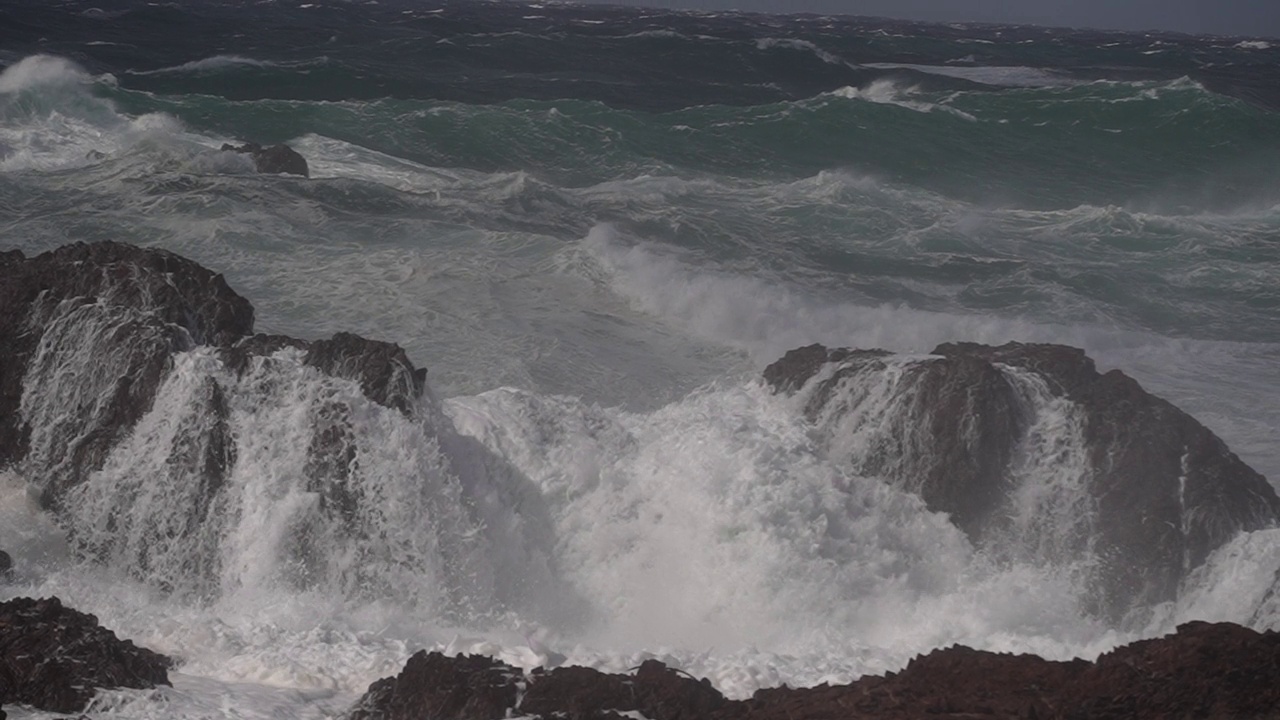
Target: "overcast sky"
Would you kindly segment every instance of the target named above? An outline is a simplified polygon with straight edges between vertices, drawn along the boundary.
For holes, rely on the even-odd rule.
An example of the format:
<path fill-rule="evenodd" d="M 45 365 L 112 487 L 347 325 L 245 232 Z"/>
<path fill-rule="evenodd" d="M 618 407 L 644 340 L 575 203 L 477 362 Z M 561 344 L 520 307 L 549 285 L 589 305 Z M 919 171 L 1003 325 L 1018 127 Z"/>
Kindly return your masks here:
<path fill-rule="evenodd" d="M 1194 33 L 1280 37 L 1280 0 L 609 0 L 616 3 L 651 6 L 714 9 L 733 9 L 768 12 L 810 12 L 881 16 L 922 20 L 1015 23 L 1136 30 L 1158 29 Z"/>

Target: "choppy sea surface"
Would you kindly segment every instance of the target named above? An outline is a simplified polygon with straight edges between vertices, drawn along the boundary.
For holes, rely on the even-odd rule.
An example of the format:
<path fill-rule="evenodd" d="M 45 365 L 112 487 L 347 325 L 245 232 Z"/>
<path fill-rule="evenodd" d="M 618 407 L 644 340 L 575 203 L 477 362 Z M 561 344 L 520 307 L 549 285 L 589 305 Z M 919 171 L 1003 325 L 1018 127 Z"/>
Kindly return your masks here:
<path fill-rule="evenodd" d="M 101 566 L 75 559 L 58 524 L 37 509 L 19 470 L 0 476 L 0 546 L 15 555 L 20 572 L 0 596 L 56 594 L 128 638 L 179 658 L 173 689 L 103 694 L 96 717 L 333 717 L 420 647 L 486 653 L 525 667 L 570 662 L 619 672 L 656 656 L 741 697 L 760 687 L 842 681 L 899 667 L 915 654 L 949 644 L 1083 658 L 1196 617 L 1280 628 L 1280 609 L 1266 599 L 1280 565 L 1280 530 L 1246 534 L 1211 558 L 1173 602 L 1111 625 L 1084 612 L 1074 561 L 991 559 L 913 495 L 850 472 L 816 447 L 794 401 L 768 393 L 758 372 L 788 349 L 814 342 L 924 354 L 940 341 L 1053 341 L 1084 347 L 1103 369 L 1120 368 L 1199 419 L 1274 483 L 1280 476 L 1280 40 L 912 23 L 856 18 L 683 12 L 511 1 L 10 2 L 0 6 L 0 248 L 35 253 L 70 242 L 112 239 L 173 250 L 219 272 L 257 307 L 258 330 L 319 339 L 342 329 L 400 343 L 428 374 L 438 415 L 417 423 L 367 402 L 353 388 L 302 377 L 268 405 L 232 407 L 242 445 L 227 519 L 209 542 L 150 559 L 151 578 L 126 553 Z M 317 534 L 327 565 L 311 582 L 298 582 L 286 532 L 309 502 L 297 478 L 310 430 L 289 412 L 322 395 L 360 406 L 361 477 L 385 504 L 379 547 L 355 552 L 340 538 Z M 155 471 L 167 430 L 201 376 L 222 372 L 209 351 L 182 354 L 153 411 L 101 472 L 124 483 Z M 309 160 L 312 178 L 258 175 L 245 157 L 216 151 L 232 141 L 288 142 Z M 197 551 L 220 567 L 213 585 L 182 581 Z M 132 506 L 139 519 L 163 515 L 173 494 L 155 490 Z M 1028 481 L 1048 483 L 1080 471 L 1065 454 Z M 1071 424 L 1045 407 L 1045 433 Z M 82 497 L 86 513 L 110 499 Z"/>

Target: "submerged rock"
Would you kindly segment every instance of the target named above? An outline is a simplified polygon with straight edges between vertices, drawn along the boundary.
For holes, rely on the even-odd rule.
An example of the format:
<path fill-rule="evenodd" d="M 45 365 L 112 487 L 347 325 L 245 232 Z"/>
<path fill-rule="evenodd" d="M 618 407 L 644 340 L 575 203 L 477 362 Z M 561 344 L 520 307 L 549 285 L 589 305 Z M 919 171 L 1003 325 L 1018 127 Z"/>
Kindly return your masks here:
<path fill-rule="evenodd" d="M 221 152 L 232 152 L 250 155 L 254 161 L 257 172 L 271 174 L 291 174 L 309 177 L 309 167 L 305 158 L 290 147 L 282 144 L 264 147 L 256 143 L 246 143 L 239 146 L 228 144 L 221 145 Z"/>
<path fill-rule="evenodd" d="M 1280 499 L 1267 481 L 1238 458 L 1211 431 L 1168 402 L 1150 394 L 1118 369 L 1101 375 L 1082 350 L 1058 345 L 1012 343 L 998 347 L 966 343 L 941 344 L 928 358 L 896 358 L 882 351 L 830 349 L 817 345 L 793 350 L 764 371 L 765 381 L 778 392 L 801 392 L 806 416 L 824 433 L 828 452 L 863 474 L 882 477 L 922 497 L 931 510 L 945 513 L 977 543 L 991 546 L 994 538 L 1009 542 L 1011 519 L 1028 509 L 1015 498 L 1021 486 L 1051 472 L 1073 471 L 1080 490 L 1078 498 L 1059 486 L 1041 499 L 1065 504 L 1037 509 L 1038 517 L 1024 519 L 1023 538 L 1063 556 L 1034 558 L 1052 561 L 1078 559 L 1091 552 L 1097 560 L 1095 610 L 1116 619 L 1135 607 L 1147 607 L 1173 598 L 1182 579 L 1236 533 L 1272 526 L 1280 520 Z M 1070 428 L 1056 427 L 1052 444 L 1032 427 L 1046 412 L 1056 412 Z M 845 447 L 856 436 L 861 444 L 856 453 Z"/>
<path fill-rule="evenodd" d="M 1182 626 L 1171 636 L 1137 642 L 1102 655 L 1097 661 L 1048 661 L 1036 656 L 987 652 L 959 646 L 936 650 L 912 660 L 901 672 L 865 677 L 846 685 L 763 689 L 744 701 L 727 700 L 705 680 L 696 680 L 651 659 L 633 675 L 607 674 L 585 667 L 563 667 L 547 672 L 539 668 L 527 674 L 490 658 L 417 653 L 399 676 L 376 681 L 348 715 L 349 720 L 488 720 L 515 716 L 546 720 L 561 718 L 600 720 L 641 716 L 654 720 L 846 720 L 853 718 L 912 720 L 924 717 L 987 717 L 1050 720 L 1192 717 L 1214 719 L 1275 717 L 1280 704 L 1280 632 L 1259 633 L 1235 624 L 1195 622 Z"/>
<path fill-rule="evenodd" d="M 57 598 L 40 599 L 18 598 L 0 604 L 0 704 L 22 704 L 48 711 L 66 713 L 84 710 L 99 688 L 147 689 L 170 684 L 166 673 L 171 661 L 164 656 L 121 639 L 98 623 L 97 618 L 63 606 Z"/>

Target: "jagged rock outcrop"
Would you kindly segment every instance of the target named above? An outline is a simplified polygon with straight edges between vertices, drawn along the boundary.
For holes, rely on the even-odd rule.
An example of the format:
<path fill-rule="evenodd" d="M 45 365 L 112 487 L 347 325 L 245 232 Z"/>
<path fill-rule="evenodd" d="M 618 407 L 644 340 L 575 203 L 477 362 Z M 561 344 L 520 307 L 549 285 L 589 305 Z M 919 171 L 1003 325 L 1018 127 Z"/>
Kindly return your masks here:
<path fill-rule="evenodd" d="M 351 720 L 406 720 L 410 718 L 456 718 L 460 720 L 476 720 L 506 717 L 506 709 L 514 707 L 519 693 L 517 682 L 523 677 L 521 671 L 491 658 L 480 656 L 448 658 L 439 653 L 421 651 L 410 657 L 401 673 L 393 678 L 385 678 L 372 684 L 350 715 Z"/>
<path fill-rule="evenodd" d="M 341 377 L 357 382 L 365 395 L 379 404 L 409 413 L 414 401 L 424 392 L 426 369 L 415 369 L 402 348 L 395 344 L 368 340 L 350 333 L 338 333 L 328 340 L 319 340 L 309 344 L 303 363 L 335 377 Z"/>
<path fill-rule="evenodd" d="M 928 358 L 896 358 L 882 351 L 830 349 L 817 345 L 793 350 L 764 371 L 765 381 L 778 392 L 805 392 L 804 412 L 826 435 L 829 452 L 848 461 L 858 473 L 882 477 L 920 495 L 932 510 L 949 513 L 955 523 L 979 544 L 1000 531 L 1020 479 L 1014 461 L 1026 454 L 1037 402 L 1066 399 L 1079 419 L 1082 462 L 1080 481 L 1087 492 L 1089 527 L 1073 540 L 1079 551 L 1089 546 L 1098 558 L 1096 610 L 1113 617 L 1172 598 L 1182 578 L 1238 532 L 1272 526 L 1280 519 L 1280 500 L 1268 482 L 1231 452 L 1211 431 L 1171 404 L 1144 391 L 1138 383 L 1117 369 L 1101 375 L 1082 350 L 1058 345 L 1012 343 L 998 347 L 966 343 L 941 344 Z M 841 443 L 857 435 L 867 444 L 844 459 Z"/>
<path fill-rule="evenodd" d="M 108 242 L 70 245 L 26 260 L 20 252 L 8 252 L 0 266 L 0 439 L 0 467 L 26 460 L 39 466 L 45 505 L 55 506 L 66 491 L 100 466 L 110 448 L 149 410 L 173 352 L 199 344 L 218 344 L 252 331 L 253 306 L 229 288 L 222 276 L 169 252 Z M 24 397 L 24 386 L 40 387 L 39 393 Z"/>
<path fill-rule="evenodd" d="M 220 496 L 240 457 L 232 415 L 235 402 L 257 407 L 279 389 L 279 380 L 302 371 L 354 382 L 371 401 L 412 416 L 425 389 L 425 370 L 416 369 L 399 346 L 342 332 L 329 339 L 309 341 L 278 335 L 253 335 L 254 308 L 228 286 L 223 277 L 170 252 L 109 242 L 71 245 L 27 259 L 20 251 L 0 252 L 0 468 L 17 465 L 41 494 L 41 504 L 57 513 L 80 554 L 104 560 L 119 559 L 133 572 L 164 588 L 183 582 L 203 596 L 216 592 L 219 554 L 211 546 L 198 553 L 188 545 L 216 543 Z M 352 477 L 356 455 L 347 400 L 318 399 L 304 472 L 325 516 L 351 521 L 361 494 Z M 104 463 L 150 412 L 174 371 L 176 354 L 211 345 L 226 371 L 205 370 L 195 386 L 173 391 L 170 423 L 152 434 L 165 461 L 103 478 Z M 140 497 L 157 497 L 160 492 L 175 504 L 161 516 L 135 518 L 129 507 Z M 90 476 L 114 486 L 101 489 L 75 518 L 64 506 L 68 496 L 83 495 Z M 125 547 L 105 529 L 114 528 L 130 547 Z M 243 380 L 252 368 L 263 369 L 253 381 Z M 150 524 L 124 531 L 123 522 Z"/>
<path fill-rule="evenodd" d="M 586 667 L 562 667 L 547 671 L 540 668 L 526 676 L 521 670 L 484 656 L 460 656 L 453 658 L 423 651 L 412 656 L 399 676 L 374 682 L 349 715 L 350 720 L 490 720 L 514 716 L 611 720 L 632 717 L 638 712 L 651 720 L 702 720 L 727 705 L 726 699 L 705 680 L 695 680 L 653 660 L 644 662 L 634 675 L 608 674 Z"/>
<path fill-rule="evenodd" d="M 40 599 L 18 598 L 0 604 L 0 704 L 22 704 L 48 711 L 66 713 L 83 711 L 99 688 L 130 688 L 145 689 L 169 684 L 167 670 L 171 662 L 164 656 L 119 638 L 111 631 L 99 625 L 96 617 L 63 606 L 57 598 Z"/>
<path fill-rule="evenodd" d="M 488 658 L 417 653 L 399 676 L 376 681 L 348 716 L 352 720 L 487 720 L 516 716 L 543 719 L 614 720 L 639 714 L 651 720 L 842 720 L 852 719 L 913 720 L 924 717 L 985 717 L 1048 720 L 1113 720 L 1162 717 L 1228 718 L 1280 718 L 1280 632 L 1259 633 L 1235 624 L 1195 622 L 1180 626 L 1175 634 L 1118 648 L 1090 663 L 1083 660 L 1057 662 L 1030 655 L 994 653 L 958 646 L 936 650 L 914 659 L 901 672 L 865 677 L 847 685 L 764 689 L 743 701 L 727 700 L 705 680 L 691 678 L 650 659 L 633 675 L 608 674 L 579 666 L 527 673 Z"/>
<path fill-rule="evenodd" d="M 281 144 L 264 147 L 256 143 L 246 143 L 239 146 L 228 144 L 223 144 L 220 149 L 224 152 L 233 152 L 250 155 L 254 161 L 257 172 L 272 174 L 291 174 L 309 177 L 309 167 L 305 158 L 294 150 L 286 145 Z"/>

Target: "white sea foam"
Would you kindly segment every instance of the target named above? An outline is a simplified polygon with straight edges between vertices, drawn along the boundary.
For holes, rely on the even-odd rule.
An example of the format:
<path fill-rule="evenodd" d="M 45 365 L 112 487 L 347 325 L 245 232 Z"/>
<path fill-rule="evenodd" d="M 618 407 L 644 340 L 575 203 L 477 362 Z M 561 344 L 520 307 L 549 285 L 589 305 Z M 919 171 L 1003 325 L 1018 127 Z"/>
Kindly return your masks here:
<path fill-rule="evenodd" d="M 227 387 L 239 451 L 223 521 L 179 543 L 148 538 L 139 517 L 112 547 L 108 568 L 70 561 L 65 537 L 17 476 L 0 476 L 0 544 L 19 560 L 17 579 L 0 594 L 59 595 L 129 638 L 181 659 L 173 690 L 118 694 L 108 717 L 337 716 L 372 679 L 393 674 L 416 648 L 492 654 L 523 668 L 563 660 L 620 672 L 657 656 L 742 697 L 763 686 L 841 681 L 901 666 L 911 655 L 951 642 L 1058 657 L 1089 656 L 1129 639 L 1078 612 L 1079 575 L 1067 561 L 1090 520 L 1076 462 L 1078 421 L 1067 406 L 1045 401 L 1033 384 L 1018 386 L 1034 418 L 1013 506 L 1012 561 L 994 562 L 908 493 L 852 472 L 843 457 L 819 445 L 791 402 L 744 378 L 792 347 L 817 341 L 920 353 L 945 340 L 1042 340 L 1084 345 L 1104 369 L 1120 366 L 1218 431 L 1252 464 L 1280 479 L 1277 348 L 1263 343 L 1205 342 L 1018 313 L 962 312 L 939 283 L 912 277 L 903 285 L 942 308 L 928 311 L 876 300 L 833 273 L 771 267 L 797 249 L 772 233 L 792 213 L 839 226 L 816 239 L 839 249 L 959 245 L 953 227 L 971 233 L 993 252 L 972 262 L 1000 262 L 1011 234 L 1029 261 L 1067 265 L 1070 242 L 1172 236 L 1188 246 L 1266 240 L 1275 215 L 1174 216 L 1088 206 L 1066 211 L 987 210 L 849 169 L 792 181 L 645 174 L 578 188 L 558 188 L 532 173 L 435 168 L 313 134 L 297 143 L 316 170 L 314 182 L 219 175 L 247 169 L 244 157 L 201 151 L 220 140 L 189 134 L 167 115 L 128 118 L 92 96 L 77 69 L 32 66 L 6 81 L 43 109 L 0 127 L 30 150 L 4 169 L 72 168 L 89 148 L 112 152 L 111 161 L 65 174 L 30 178 L 42 196 L 68 188 L 102 194 L 60 223 L 54 213 L 31 213 L 13 241 L 30 251 L 78 237 L 127 237 L 182 252 L 221 272 L 258 307 L 261 328 L 316 336 L 347 328 L 403 342 L 439 385 L 468 393 L 444 402 L 438 441 L 429 427 L 364 401 L 352 384 L 322 379 L 284 352 L 273 374 L 261 367 L 235 377 L 204 350 L 181 354 L 152 411 L 74 501 L 94 534 L 123 503 L 108 488 L 135 492 L 138 512 L 161 516 L 190 489 L 164 482 L 171 470 L 162 460 L 210 377 Z M 315 516 L 317 502 L 300 469 L 316 408 L 331 399 L 352 403 L 363 482 L 378 493 L 388 535 L 351 542 Z M 1215 555 L 1143 634 L 1157 634 L 1183 618 L 1228 618 L 1275 626 L 1266 580 L 1277 564 L 1274 532 L 1243 536 Z M 309 523 L 329 546 L 305 583 L 287 528 Z M 51 433 L 64 413 L 33 399 L 25 410 L 45 425 L 32 436 L 41 457 L 58 455 Z M 88 364 L 72 377 L 40 372 L 56 402 L 60 383 L 82 383 L 95 398 L 110 364 Z M 919 102 L 889 83 L 844 93 L 861 102 Z M 183 564 L 214 547 L 219 561 L 213 582 L 198 583 Z M 374 563 L 364 575 L 356 548 L 375 556 L 414 555 L 411 567 Z M 870 411 L 850 439 L 883 431 Z M 49 341 L 93 338 L 83 322 Z M 156 574 L 130 572 L 145 548 Z M 441 523 L 462 545 L 450 548 L 433 536 Z M 422 488 L 455 506 L 428 506 Z M 620 219 L 586 232 L 596 216 Z M 777 255 L 737 252 L 748 245 Z"/>
<path fill-rule="evenodd" d="M 787 350 L 817 341 L 836 346 L 878 347 L 907 352 L 918 352 L 958 337 L 986 342 L 1070 331 L 1065 328 L 1051 328 L 1024 321 L 930 312 L 883 304 L 877 306 L 827 299 L 794 287 L 744 275 L 698 270 L 675 254 L 652 245 L 624 243 L 612 226 L 596 226 L 582 242 L 583 251 L 607 270 L 612 287 L 643 311 L 669 320 L 702 337 L 744 349 L 762 365 L 779 357 Z"/>
<path fill-rule="evenodd" d="M 77 85 L 89 82 L 91 78 L 84 70 L 71 61 L 60 57 L 47 55 L 32 55 L 24 58 L 0 72 L 0 93 L 14 93 L 35 88 L 46 88 L 67 85 Z"/>
<path fill-rule="evenodd" d="M 1274 429 L 1280 418 L 1267 390 L 1280 381 L 1274 363 L 1280 349 L 1271 344 L 1196 341 L 1088 324 L 1053 323 L 1014 314 L 995 315 L 948 311 L 928 311 L 865 299 L 850 299 L 850 288 L 834 294 L 824 284 L 801 285 L 787 278 L 728 271 L 668 246 L 626 239 L 611 225 L 599 225 L 584 238 L 579 248 L 589 267 L 603 273 L 611 288 L 635 308 L 707 341 L 733 346 L 748 353 L 758 368 L 774 360 L 790 349 L 815 342 L 837 347 L 883 348 L 906 353 L 926 352 L 938 344 L 961 339 L 992 344 L 1014 341 L 1063 343 L 1085 348 L 1103 369 L 1118 367 L 1140 379 L 1151 391 L 1171 399 L 1219 433 L 1255 467 L 1276 482 L 1280 477 L 1280 453 L 1274 445 Z M 1033 215 L 1056 225 L 1084 218 L 1114 222 L 1115 213 L 1085 207 L 1076 211 Z M 1183 223 L 1182 219 L 1148 217 L 1144 222 Z M 1215 224 L 1222 219 L 1196 218 L 1186 222 Z M 1214 386 L 1234 388 L 1228 395 L 1213 391 Z"/>
<path fill-rule="evenodd" d="M 949 113 L 970 121 L 977 121 L 976 116 L 944 103 L 935 103 L 911 98 L 918 93 L 914 88 L 901 86 L 891 79 L 880 79 L 872 82 L 863 88 L 846 86 L 825 94 L 826 97 L 835 97 L 884 105 L 891 105 L 925 113 L 937 111 Z"/>
<path fill-rule="evenodd" d="M 836 55 L 823 49 L 810 41 L 791 38 L 764 38 L 755 40 L 757 49 L 764 50 L 779 48 L 804 51 L 812 54 L 827 64 L 838 65 L 848 65 L 848 63 Z"/>
<path fill-rule="evenodd" d="M 124 635 L 181 660 L 175 689 L 110 695 L 104 712 L 124 717 L 205 717 L 229 693 L 251 713 L 280 712 L 299 717 L 339 712 L 376 677 L 392 674 L 417 647 L 491 654 L 522 667 L 562 661 L 620 672 L 654 656 L 713 681 L 737 698 L 764 686 L 839 681 L 898 667 L 913 654 L 953 642 L 1060 657 L 1096 654 L 1118 638 L 1078 612 L 1074 580 L 1042 565 L 997 566 L 987 562 L 943 516 L 929 513 L 916 496 L 847 472 L 817 452 L 792 400 L 773 395 L 758 383 L 707 388 L 651 413 L 629 413 L 506 388 L 446 402 L 446 418 L 432 414 L 428 397 L 417 421 L 367 402 L 349 382 L 322 378 L 287 350 L 236 377 L 204 349 L 180 354 L 151 411 L 96 475 L 66 501 L 80 543 L 107 548 L 108 566 L 95 568 L 37 552 L 59 536 L 9 477 L 0 512 L 18 521 L 0 539 L 13 544 L 21 578 L 3 594 L 57 594 Z M 165 533 L 156 520 L 183 522 L 173 507 L 190 505 L 198 485 L 167 459 L 211 378 L 225 387 L 238 454 L 221 498 L 195 532 Z M 372 533 L 346 535 L 316 514 L 317 499 L 302 469 L 316 413 L 334 401 L 352 408 L 360 490 Z M 294 533 L 302 527 L 315 548 L 301 574 Z M 199 590 L 200 567 L 214 572 L 213 590 Z M 53 536 L 25 544 L 16 534 Z M 439 446 L 423 429 L 440 430 Z"/>
<path fill-rule="evenodd" d="M 133 117 L 120 113 L 112 102 L 94 94 L 94 85 L 115 83 L 110 76 L 93 77 L 69 60 L 52 56 L 38 55 L 26 58 L 0 73 L 0 154 L 0 171 L 31 170 L 46 171 L 93 165 L 126 152 L 137 151 L 162 155 L 153 159 L 156 163 L 181 164 L 190 160 L 202 149 L 201 141 L 213 141 L 188 135 L 178 120 L 166 114 L 154 112 Z"/>
<path fill-rule="evenodd" d="M 865 63 L 864 67 L 883 69 L 909 69 L 924 73 L 957 78 L 994 86 L 1013 87 L 1049 87 L 1075 84 L 1078 82 L 1059 73 L 1039 68 L 1020 66 L 975 66 L 927 65 L 896 63 Z"/>
<path fill-rule="evenodd" d="M 237 55 L 217 55 L 168 67 L 151 70 L 130 70 L 128 74 L 141 76 L 154 75 L 213 73 L 224 70 L 238 68 L 268 68 L 277 67 L 296 68 L 307 67 L 328 62 L 328 58 L 323 56 L 303 61 L 280 62 L 263 60 Z"/>
<path fill-rule="evenodd" d="M 1178 600 L 1161 609 L 1156 615 L 1156 624 L 1182 623 L 1192 619 L 1244 623 L 1261 630 L 1280 630 L 1280 529 L 1271 529 L 1242 534 L 1216 551 L 1188 577 Z"/>

